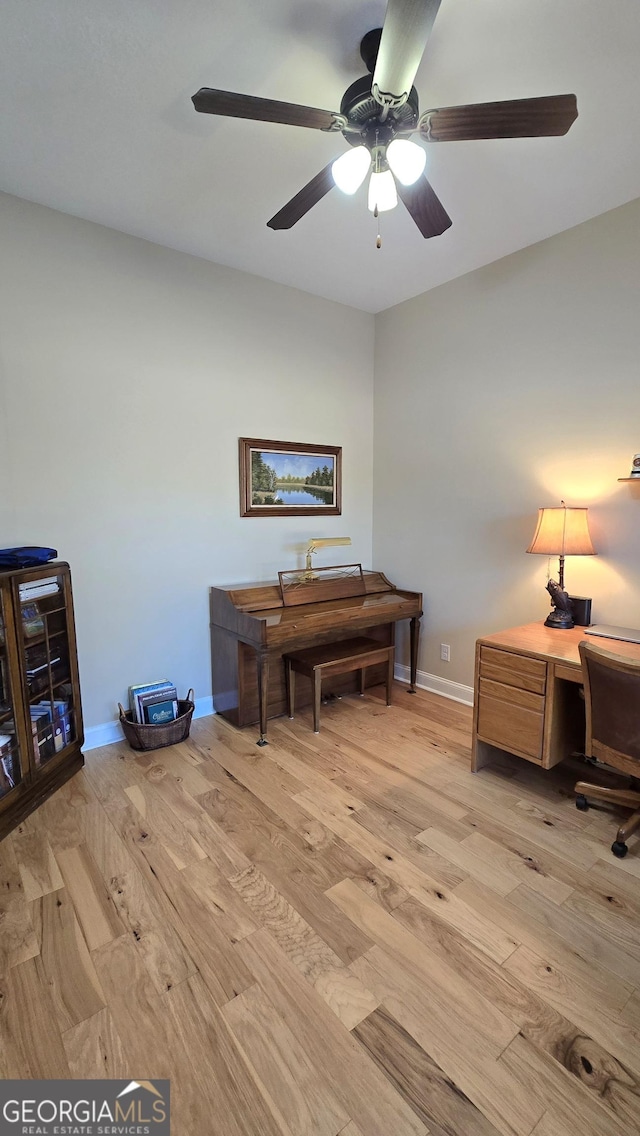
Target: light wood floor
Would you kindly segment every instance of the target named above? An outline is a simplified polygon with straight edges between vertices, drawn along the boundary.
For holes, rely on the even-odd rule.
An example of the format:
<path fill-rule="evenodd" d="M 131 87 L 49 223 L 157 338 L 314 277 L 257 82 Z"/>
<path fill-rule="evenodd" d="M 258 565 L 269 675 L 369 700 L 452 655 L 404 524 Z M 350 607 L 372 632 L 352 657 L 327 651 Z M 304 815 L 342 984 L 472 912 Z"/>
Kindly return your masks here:
<path fill-rule="evenodd" d="M 323 707 L 321 734 L 312 734 L 309 713 L 269 723 L 270 746 L 257 749 L 255 729 L 238 732 L 216 717 L 196 721 L 188 743 L 137 757 L 124 743 L 88 753 L 86 768 L 0 845 L 0 1072 L 4 1077 L 170 1077 L 174 1136 L 497 1136 L 625 1136 L 640 1130 L 640 841 L 621 862 L 608 851 L 617 824 L 610 814 L 573 807 L 571 768 L 546 773 L 518 760 L 469 774 L 470 711 L 449 701 L 395 686 L 395 705 L 386 709 L 376 692 Z"/>

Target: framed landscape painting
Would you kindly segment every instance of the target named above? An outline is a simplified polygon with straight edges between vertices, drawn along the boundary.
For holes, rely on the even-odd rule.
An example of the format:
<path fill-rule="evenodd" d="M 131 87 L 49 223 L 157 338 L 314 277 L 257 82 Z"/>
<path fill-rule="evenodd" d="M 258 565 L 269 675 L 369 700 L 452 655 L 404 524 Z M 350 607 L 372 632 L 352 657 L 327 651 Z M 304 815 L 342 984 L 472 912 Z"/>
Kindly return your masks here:
<path fill-rule="evenodd" d="M 240 482 L 240 508 L 242 517 L 267 516 L 286 516 L 341 515 L 341 447 L 241 438 L 239 442 Z"/>

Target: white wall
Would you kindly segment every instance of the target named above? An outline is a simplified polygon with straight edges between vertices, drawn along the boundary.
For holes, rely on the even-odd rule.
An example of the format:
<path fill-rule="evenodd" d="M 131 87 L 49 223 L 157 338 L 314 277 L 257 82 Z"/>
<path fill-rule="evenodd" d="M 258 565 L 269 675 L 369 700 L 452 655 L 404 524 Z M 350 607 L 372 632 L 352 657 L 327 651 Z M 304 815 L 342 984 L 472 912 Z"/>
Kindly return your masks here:
<path fill-rule="evenodd" d="M 208 589 L 211 584 L 271 579 L 278 570 L 302 564 L 301 551 L 311 535 L 351 535 L 350 558 L 371 565 L 373 316 L 173 251 L 5 195 L 0 197 L 0 479 L 0 547 L 25 543 L 53 545 L 72 566 L 85 723 L 90 728 L 111 720 L 130 683 L 171 676 L 182 692 L 192 685 L 198 697 L 210 696 Z M 238 438 L 242 436 L 343 446 L 343 514 L 337 518 L 239 518 Z M 330 548 L 316 562 L 332 563 Z"/>
<path fill-rule="evenodd" d="M 606 214 L 376 316 L 374 531 L 374 561 L 396 581 L 426 593 L 420 670 L 461 684 L 472 684 L 474 642 L 478 635 L 545 617 L 549 607 L 546 558 L 525 555 L 540 505 L 587 504 L 598 557 L 567 559 L 565 581 L 572 594 L 593 596 L 593 621 L 640 627 L 640 485 L 619 485 L 616 478 L 629 475 L 631 456 L 640 449 L 640 200 Z M 451 664 L 439 662 L 440 642 L 451 644 Z"/>

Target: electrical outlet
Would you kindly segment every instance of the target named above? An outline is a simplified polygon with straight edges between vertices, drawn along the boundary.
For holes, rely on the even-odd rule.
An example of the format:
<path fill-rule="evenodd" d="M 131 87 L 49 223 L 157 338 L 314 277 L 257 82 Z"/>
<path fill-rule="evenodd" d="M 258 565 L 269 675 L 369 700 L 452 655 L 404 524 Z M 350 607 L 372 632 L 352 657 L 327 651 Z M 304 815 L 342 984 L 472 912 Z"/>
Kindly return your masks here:
<path fill-rule="evenodd" d="M 450 645 L 442 643 L 440 645 L 440 655 L 441 661 L 450 662 Z"/>

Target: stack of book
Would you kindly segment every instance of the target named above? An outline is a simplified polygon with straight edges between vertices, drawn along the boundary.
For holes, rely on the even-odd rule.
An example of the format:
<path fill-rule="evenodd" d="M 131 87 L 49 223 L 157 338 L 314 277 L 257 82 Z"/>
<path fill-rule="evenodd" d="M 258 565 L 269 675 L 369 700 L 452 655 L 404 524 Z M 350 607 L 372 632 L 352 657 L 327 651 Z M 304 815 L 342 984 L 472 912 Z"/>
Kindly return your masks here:
<path fill-rule="evenodd" d="M 30 708 L 34 741 L 34 750 L 37 762 L 42 762 L 62 750 L 72 739 L 73 735 L 68 702 L 61 700 L 33 703 Z"/>
<path fill-rule="evenodd" d="M 19 594 L 21 603 L 33 600 L 60 592 L 58 576 L 53 577 L 41 578 L 19 584 Z"/>
<path fill-rule="evenodd" d="M 178 714 L 178 704 L 176 687 L 168 679 L 150 684 L 129 687 L 130 708 L 133 720 L 141 724 L 151 724 L 160 725 L 175 720 Z"/>
<path fill-rule="evenodd" d="M 30 679 L 36 676 L 50 665 L 52 667 L 59 663 L 61 659 L 60 655 L 53 652 L 51 656 L 48 655 L 44 643 L 42 646 L 38 646 L 31 648 L 26 658 L 27 665 L 26 670 L 26 675 Z"/>

